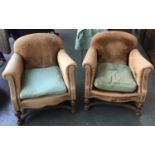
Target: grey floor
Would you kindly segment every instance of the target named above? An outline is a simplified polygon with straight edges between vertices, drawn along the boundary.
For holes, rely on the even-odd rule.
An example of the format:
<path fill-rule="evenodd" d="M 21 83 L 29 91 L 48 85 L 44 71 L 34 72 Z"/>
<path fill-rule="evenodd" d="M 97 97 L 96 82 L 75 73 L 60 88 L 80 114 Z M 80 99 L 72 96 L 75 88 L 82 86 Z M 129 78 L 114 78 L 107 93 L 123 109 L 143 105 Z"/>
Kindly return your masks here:
<path fill-rule="evenodd" d="M 65 48 L 70 55 L 77 63 L 78 67 L 76 71 L 77 91 L 77 96 L 78 110 L 74 115 L 69 111 L 65 109 L 51 109 L 43 110 L 28 117 L 27 118 L 24 125 L 31 126 L 100 126 L 98 125 L 105 126 L 143 126 L 147 125 L 150 126 L 155 125 L 155 103 L 154 105 L 155 97 L 155 92 L 154 88 L 155 84 L 155 72 L 152 73 L 149 82 L 148 90 L 148 94 L 146 99 L 146 103 L 142 112 L 142 116 L 136 116 L 134 112 L 128 109 L 122 107 L 102 104 L 103 105 L 93 107 L 90 111 L 86 112 L 82 109 L 83 105 L 84 81 L 84 72 L 81 66 L 82 60 L 85 54 L 74 50 L 74 46 L 76 33 L 76 30 L 66 30 L 60 29 L 55 31 L 60 33 L 61 36 L 64 41 Z M 12 106 L 9 95 L 9 89 L 7 81 L 3 80 L 0 75 L 0 126 L 16 126 L 16 119 L 14 115 Z M 140 49 L 143 55 L 147 58 L 146 54 L 140 46 Z M 0 73 L 2 72 L 6 65 L 5 63 L 0 69 Z M 10 55 L 6 55 L 6 59 L 9 60 L 11 53 Z"/>

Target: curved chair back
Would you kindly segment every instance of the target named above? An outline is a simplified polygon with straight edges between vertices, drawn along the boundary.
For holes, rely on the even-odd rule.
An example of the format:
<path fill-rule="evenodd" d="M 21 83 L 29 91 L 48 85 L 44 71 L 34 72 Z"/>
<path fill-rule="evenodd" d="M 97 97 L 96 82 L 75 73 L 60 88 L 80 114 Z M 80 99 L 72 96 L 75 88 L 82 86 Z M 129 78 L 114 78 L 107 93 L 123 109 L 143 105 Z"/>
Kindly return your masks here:
<path fill-rule="evenodd" d="M 57 54 L 59 50 L 63 48 L 63 43 L 60 37 L 57 36 L 53 34 L 47 33 L 36 33 L 34 34 L 26 35 L 16 40 L 14 46 L 14 52 L 17 53 L 23 57 L 24 63 L 25 68 L 29 69 L 30 68 L 37 68 L 46 67 L 54 65 L 57 65 Z"/>
<path fill-rule="evenodd" d="M 117 31 L 113 31 L 109 32 L 102 32 L 95 35 L 92 39 L 91 46 L 92 46 L 97 50 L 98 54 L 98 61 L 101 62 L 105 62 L 121 64 L 128 64 L 128 60 L 129 54 L 133 49 L 137 48 L 138 44 L 136 37 L 131 34 L 125 32 Z"/>

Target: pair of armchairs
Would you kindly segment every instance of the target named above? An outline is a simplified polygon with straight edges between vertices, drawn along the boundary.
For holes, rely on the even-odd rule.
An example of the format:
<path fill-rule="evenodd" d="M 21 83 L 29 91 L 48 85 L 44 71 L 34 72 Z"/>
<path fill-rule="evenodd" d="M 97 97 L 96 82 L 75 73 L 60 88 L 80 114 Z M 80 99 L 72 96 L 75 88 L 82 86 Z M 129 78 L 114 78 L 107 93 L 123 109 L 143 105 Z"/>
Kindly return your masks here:
<path fill-rule="evenodd" d="M 14 53 L 3 73 L 3 77 L 8 80 L 11 98 L 15 112 L 18 120 L 17 123 L 22 124 L 22 109 L 27 108 L 31 108 L 36 109 L 45 107 L 58 105 L 64 101 L 69 100 L 71 104 L 71 111 L 76 112 L 76 94 L 75 77 L 74 72 L 77 65 L 68 55 L 63 48 L 63 43 L 60 37 L 52 34 L 38 33 L 21 37 L 14 43 Z M 117 104 L 126 105 L 136 110 L 136 114 L 140 114 L 141 109 L 144 104 L 147 91 L 148 76 L 153 69 L 152 64 L 142 57 L 137 48 L 137 40 L 133 35 L 123 32 L 112 31 L 114 32 L 105 32 L 96 34 L 93 38 L 89 49 L 83 62 L 83 66 L 86 72 L 85 77 L 85 90 L 84 109 L 87 111 L 92 104 L 89 102 L 91 98 L 95 98 L 110 102 L 108 103 L 114 102 Z M 127 78 L 133 78 L 132 80 L 128 79 L 124 82 L 132 82 L 123 87 L 128 87 L 124 92 L 122 86 L 119 91 L 113 84 L 110 91 L 111 82 L 114 80 L 115 84 L 119 81 L 120 82 L 127 77 L 123 75 L 116 82 L 117 76 L 117 69 L 118 65 L 120 68 L 120 73 L 128 66 L 128 71 L 132 72 Z M 110 83 L 109 81 L 103 86 L 105 77 L 110 78 Z M 129 106 L 128 101 L 135 101 L 135 105 Z M 102 72 L 107 69 L 110 64 L 111 72 Z M 131 83 L 132 87 L 129 87 Z"/>

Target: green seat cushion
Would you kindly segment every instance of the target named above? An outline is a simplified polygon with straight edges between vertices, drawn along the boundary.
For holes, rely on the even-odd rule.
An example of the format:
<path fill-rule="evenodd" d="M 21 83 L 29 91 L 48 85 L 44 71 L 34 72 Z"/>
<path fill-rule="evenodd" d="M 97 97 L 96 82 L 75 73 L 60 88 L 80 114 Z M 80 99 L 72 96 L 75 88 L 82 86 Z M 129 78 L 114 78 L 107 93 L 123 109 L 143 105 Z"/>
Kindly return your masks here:
<path fill-rule="evenodd" d="M 22 84 L 22 88 L 20 94 L 20 98 L 23 99 L 34 98 L 43 96 L 48 95 L 57 95 L 65 93 L 67 90 L 66 86 L 62 78 L 60 70 L 58 66 L 53 66 L 51 67 L 43 68 L 29 69 L 25 70 Z"/>
<path fill-rule="evenodd" d="M 136 90 L 137 86 L 136 82 L 135 82 L 134 78 L 130 69 L 127 65 L 120 64 L 104 63 L 98 63 L 96 73 L 94 82 L 94 86 L 99 89 L 108 91 L 123 92 L 134 92 Z"/>

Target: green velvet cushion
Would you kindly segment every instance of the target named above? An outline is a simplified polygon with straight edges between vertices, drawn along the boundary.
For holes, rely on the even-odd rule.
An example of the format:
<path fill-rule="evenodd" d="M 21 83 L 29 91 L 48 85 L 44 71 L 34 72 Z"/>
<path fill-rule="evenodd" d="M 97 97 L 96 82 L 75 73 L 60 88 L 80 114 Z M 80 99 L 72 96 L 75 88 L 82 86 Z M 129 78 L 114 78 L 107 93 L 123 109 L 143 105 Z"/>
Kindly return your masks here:
<path fill-rule="evenodd" d="M 58 66 L 54 66 L 50 67 L 44 68 L 31 69 L 25 70 L 23 79 L 24 79 L 22 83 L 22 90 L 21 88 L 20 98 L 23 99 L 34 98 L 47 95 L 57 95 L 65 93 L 67 90 L 67 89 L 61 75 L 60 70 Z"/>
<path fill-rule="evenodd" d="M 99 89 L 108 91 L 123 92 L 134 92 L 136 90 L 137 86 L 136 82 L 135 82 L 134 78 L 130 69 L 127 65 L 120 64 L 104 63 L 98 63 L 97 68 L 97 69 L 94 82 L 94 86 Z"/>

